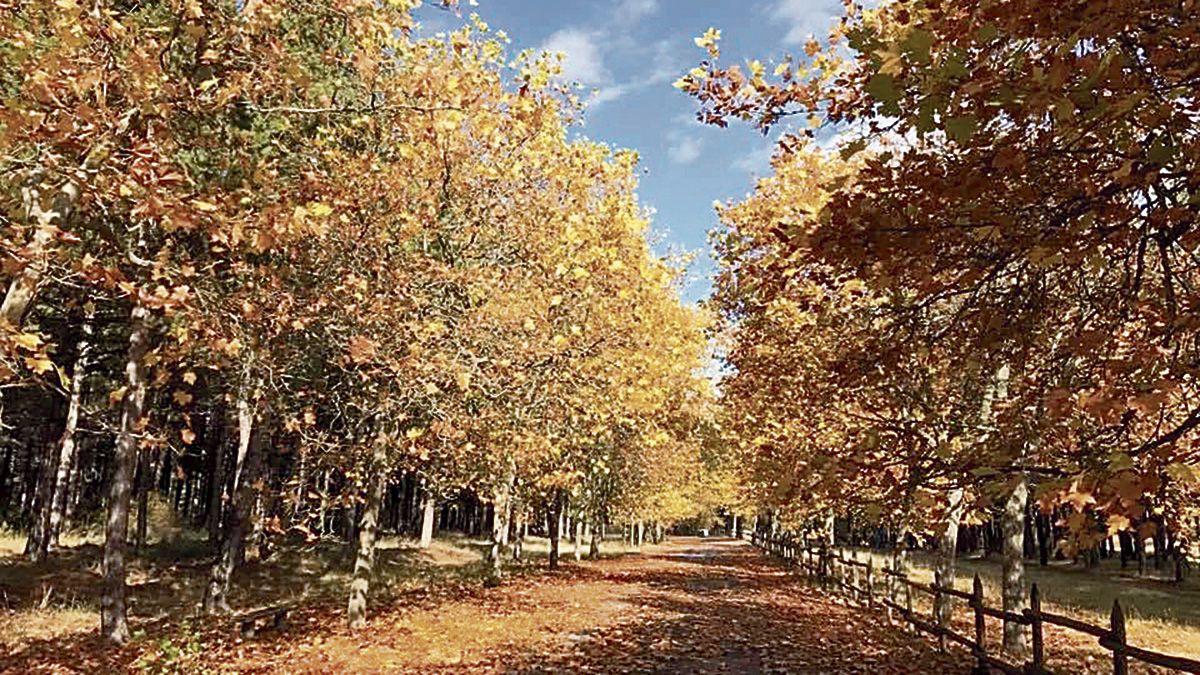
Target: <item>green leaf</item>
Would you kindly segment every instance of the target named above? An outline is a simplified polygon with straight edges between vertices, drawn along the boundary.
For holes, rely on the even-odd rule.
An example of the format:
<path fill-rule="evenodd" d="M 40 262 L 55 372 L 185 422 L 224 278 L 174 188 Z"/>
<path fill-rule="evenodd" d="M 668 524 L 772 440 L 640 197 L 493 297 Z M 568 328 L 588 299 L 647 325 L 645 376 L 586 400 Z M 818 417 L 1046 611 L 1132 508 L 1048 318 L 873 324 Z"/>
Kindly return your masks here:
<path fill-rule="evenodd" d="M 840 155 L 843 160 L 847 160 L 867 147 L 867 143 L 865 139 L 860 139 L 843 146 L 840 150 Z"/>
<path fill-rule="evenodd" d="M 978 119 L 973 115 L 964 115 L 951 118 L 946 121 L 944 126 L 948 135 L 955 140 L 961 143 L 967 143 L 973 136 L 978 127 Z"/>
<path fill-rule="evenodd" d="M 977 32 L 976 37 L 978 42 L 984 43 L 988 43 L 1000 36 L 999 28 L 994 23 L 988 23 L 981 27 Z"/>
<path fill-rule="evenodd" d="M 869 81 L 866 88 L 869 94 L 876 100 L 886 105 L 890 104 L 894 105 L 898 102 L 900 94 L 896 87 L 895 79 L 890 75 L 882 73 L 876 73 Z"/>
<path fill-rule="evenodd" d="M 928 64 L 931 59 L 931 49 L 933 42 L 933 33 L 919 28 L 911 31 L 906 38 L 903 43 L 904 50 L 915 63 Z"/>
<path fill-rule="evenodd" d="M 1175 158 L 1175 151 L 1173 147 L 1164 142 L 1161 137 L 1152 144 L 1147 153 L 1147 157 L 1151 162 L 1162 165 L 1168 164 Z"/>

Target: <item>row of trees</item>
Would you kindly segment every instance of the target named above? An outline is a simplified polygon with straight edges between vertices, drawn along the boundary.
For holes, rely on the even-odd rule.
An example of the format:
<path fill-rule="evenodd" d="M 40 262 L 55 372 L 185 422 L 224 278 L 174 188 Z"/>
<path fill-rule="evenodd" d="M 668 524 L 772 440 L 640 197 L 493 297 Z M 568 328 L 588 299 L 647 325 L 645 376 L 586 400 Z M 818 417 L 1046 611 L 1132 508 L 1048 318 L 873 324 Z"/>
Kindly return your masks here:
<path fill-rule="evenodd" d="M 798 116 L 809 124 L 783 134 L 772 172 L 747 200 L 719 208 L 724 228 L 714 235 L 720 267 L 715 300 L 733 373 L 722 388 L 730 438 L 741 446 L 747 502 L 779 513 L 786 526 L 838 513 L 889 525 L 899 541 L 925 531 L 940 539 L 943 578 L 952 579 L 959 524 L 996 520 L 1003 535 L 1005 610 L 1021 610 L 1026 522 L 1056 528 L 1062 552 L 1088 551 L 1117 534 L 1140 543 L 1152 538 L 1182 559 L 1196 539 L 1200 480 L 1197 304 L 1200 300 L 1200 100 L 1200 21 L 1193 5 L 1162 0 L 1045 2 L 1010 0 L 924 2 L 898 0 L 867 11 L 851 5 L 826 46 L 811 40 L 801 59 L 722 67 L 716 30 L 696 40 L 711 56 L 676 85 L 695 96 L 709 123 L 743 120 L 766 131 Z M 1008 649 L 1025 649 L 1019 625 L 1004 630 Z M 816 128 L 836 129 L 841 139 L 828 145 L 814 140 Z"/>
<path fill-rule="evenodd" d="M 635 195 L 636 155 L 569 136 L 580 109 L 547 55 L 507 55 L 503 38 L 478 21 L 440 40 L 412 37 L 414 0 L 171 0 L 17 1 L 0 22 L 0 154 L 5 293 L 0 318 L 4 518 L 29 530 L 28 555 L 44 560 L 68 522 L 105 512 L 101 632 L 115 643 L 127 639 L 125 567 L 127 541 L 144 542 L 148 495 L 157 490 L 211 529 L 217 550 L 204 603 L 208 612 L 226 609 L 228 587 L 250 529 L 314 537 L 329 529 L 332 509 L 356 515 L 357 558 L 348 609 L 351 624 L 363 623 L 382 504 L 420 495 L 427 539 L 437 498 L 467 491 L 494 505 L 491 562 L 498 575 L 511 521 L 546 512 L 556 565 L 559 515 L 566 507 L 578 523 L 673 520 L 689 514 L 700 495 L 696 480 L 712 457 L 703 319 L 677 299 L 678 262 L 654 257 L 646 239 L 648 223 Z"/>

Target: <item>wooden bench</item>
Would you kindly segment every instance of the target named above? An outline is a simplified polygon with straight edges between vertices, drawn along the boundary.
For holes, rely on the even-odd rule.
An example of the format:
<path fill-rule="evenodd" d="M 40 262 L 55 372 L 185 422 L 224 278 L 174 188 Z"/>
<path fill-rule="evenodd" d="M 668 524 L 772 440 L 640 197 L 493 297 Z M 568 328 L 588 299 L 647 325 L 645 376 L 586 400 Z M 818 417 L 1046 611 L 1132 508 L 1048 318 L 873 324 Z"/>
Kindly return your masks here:
<path fill-rule="evenodd" d="M 260 632 L 260 628 L 264 627 L 266 620 L 270 619 L 270 628 L 274 630 L 281 630 L 286 627 L 287 613 L 296 606 L 293 604 L 285 604 L 265 608 L 237 616 L 236 618 L 241 636 L 245 638 L 253 638 Z"/>

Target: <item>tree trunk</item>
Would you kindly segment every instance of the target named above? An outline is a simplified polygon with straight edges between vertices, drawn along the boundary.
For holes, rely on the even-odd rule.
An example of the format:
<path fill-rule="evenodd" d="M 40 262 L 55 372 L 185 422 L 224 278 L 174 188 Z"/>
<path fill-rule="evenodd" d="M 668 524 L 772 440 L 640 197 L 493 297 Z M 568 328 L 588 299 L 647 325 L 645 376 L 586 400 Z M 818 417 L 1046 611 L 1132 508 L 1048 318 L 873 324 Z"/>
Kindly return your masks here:
<path fill-rule="evenodd" d="M 513 511 L 514 525 L 512 539 L 513 537 L 512 556 L 514 561 L 521 561 L 523 550 L 522 552 L 526 528 L 526 517 L 524 508 L 518 505 Z"/>
<path fill-rule="evenodd" d="M 598 559 L 601 554 L 601 548 L 602 528 L 600 524 L 593 522 L 590 526 L 590 536 L 589 559 Z"/>
<path fill-rule="evenodd" d="M 77 446 L 76 435 L 83 398 L 83 390 L 89 364 L 93 330 L 93 317 L 90 311 L 82 323 L 82 336 L 79 341 L 70 386 L 68 410 L 62 438 L 48 523 L 46 524 L 47 534 L 45 539 L 46 549 L 43 555 L 51 549 L 57 547 L 64 514 L 67 505 L 69 480 L 77 460 L 76 455 Z"/>
<path fill-rule="evenodd" d="M 137 507 L 136 530 L 134 541 L 134 551 L 141 552 L 145 548 L 147 541 L 148 519 L 148 496 L 150 489 L 150 451 L 147 447 L 138 452 L 138 464 L 135 476 L 135 486 L 137 497 Z"/>
<path fill-rule="evenodd" d="M 582 560 L 583 552 L 583 548 L 584 526 L 582 518 L 576 517 L 574 520 L 574 547 L 573 554 L 576 561 Z"/>
<path fill-rule="evenodd" d="M 225 490 L 226 484 L 225 449 L 221 431 L 224 426 L 224 406 L 219 403 L 214 403 L 209 412 L 206 437 L 206 441 L 213 450 L 213 473 L 210 486 L 208 522 L 209 540 L 214 544 L 219 543 L 224 508 L 227 498 Z"/>
<path fill-rule="evenodd" d="M 562 512 L 563 500 L 561 495 L 556 495 L 553 500 L 551 506 L 551 512 L 548 517 L 549 523 L 549 568 L 553 570 L 557 569 L 559 565 L 559 555 L 560 529 Z"/>
<path fill-rule="evenodd" d="M 233 571 L 240 557 L 245 541 L 250 512 L 255 500 L 254 485 L 262 459 L 263 428 L 256 428 L 256 416 L 249 400 L 250 392 L 247 385 L 239 389 L 239 445 L 245 444 L 237 450 L 240 458 L 238 474 L 233 477 L 237 488 L 233 493 L 233 499 L 223 528 L 220 550 L 211 570 L 203 602 L 204 611 L 209 614 L 229 611 L 228 594 Z"/>
<path fill-rule="evenodd" d="M 46 250 L 54 239 L 55 231 L 54 221 L 57 220 L 60 228 L 69 219 L 79 199 L 81 192 L 80 186 L 74 180 L 66 182 L 55 195 L 51 209 L 47 211 L 42 209 L 41 196 L 36 185 L 22 187 L 25 221 L 36 229 L 32 238 L 26 249 L 31 260 L 11 281 L 0 307 L 0 322 L 19 330 L 40 283 L 48 267 L 48 255 Z"/>
<path fill-rule="evenodd" d="M 32 563 L 40 563 L 44 559 L 48 544 L 48 522 L 60 448 L 48 444 L 41 454 L 40 469 L 34 492 L 32 507 L 32 520 L 25 547 L 25 554 Z"/>
<path fill-rule="evenodd" d="M 387 477 L 387 447 L 383 440 L 376 440 L 372 461 L 372 469 L 366 504 L 362 511 L 361 521 L 358 530 L 358 551 L 350 591 L 347 614 L 350 628 L 362 628 L 366 623 L 366 611 L 367 595 L 372 574 L 374 569 L 379 513 Z"/>
<path fill-rule="evenodd" d="M 143 360 L 148 348 L 149 332 L 148 311 L 135 300 L 130 319 L 130 335 L 125 367 L 126 381 L 120 429 L 116 441 L 108 503 L 108 512 L 103 560 L 103 583 L 101 599 L 101 633 L 103 638 L 112 643 L 123 644 L 129 637 L 125 603 L 125 555 L 133 474 L 138 452 L 138 436 L 141 431 L 146 384 Z"/>
<path fill-rule="evenodd" d="M 422 489 L 422 500 L 421 504 L 422 516 L 422 522 L 419 546 L 423 549 L 429 548 L 431 544 L 434 532 L 435 502 L 433 495 L 427 486 Z"/>
<path fill-rule="evenodd" d="M 1025 517 L 1028 495 L 1027 478 L 1021 474 L 1005 504 L 1002 521 L 1003 541 L 1003 561 L 1002 565 L 1003 581 L 1003 610 L 1020 614 L 1026 607 L 1025 578 L 1023 555 L 1024 551 Z M 1005 622 L 1003 642 L 1005 650 L 1015 657 L 1023 657 L 1028 649 L 1026 635 L 1022 625 L 1015 622 Z"/>
<path fill-rule="evenodd" d="M 493 580 L 497 580 L 502 576 L 503 558 L 503 552 L 509 527 L 508 516 L 512 492 L 512 474 L 509 474 L 497 489 L 494 499 L 491 538 L 488 554 L 489 572 Z"/>
<path fill-rule="evenodd" d="M 956 576 L 956 559 L 958 532 L 964 505 L 964 489 L 956 488 L 949 492 L 945 524 L 939 540 L 938 556 L 935 568 L 935 576 L 942 587 L 953 588 Z M 952 598 L 946 594 L 937 594 L 935 612 L 939 626 L 950 626 Z"/>

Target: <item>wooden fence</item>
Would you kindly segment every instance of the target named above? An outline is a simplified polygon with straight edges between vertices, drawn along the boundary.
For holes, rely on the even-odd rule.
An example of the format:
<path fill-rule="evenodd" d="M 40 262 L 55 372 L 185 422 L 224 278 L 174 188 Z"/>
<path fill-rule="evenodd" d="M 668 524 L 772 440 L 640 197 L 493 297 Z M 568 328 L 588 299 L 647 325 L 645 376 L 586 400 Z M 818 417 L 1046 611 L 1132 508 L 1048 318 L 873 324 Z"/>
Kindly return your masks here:
<path fill-rule="evenodd" d="M 1029 608 L 1018 614 L 986 606 L 984 601 L 983 584 L 978 574 L 974 576 L 972 593 L 941 585 L 940 576 L 931 584 L 918 583 L 885 565 L 876 570 L 871 556 L 864 561 L 846 557 L 823 544 L 816 545 L 783 537 L 772 537 L 756 532 L 751 536 L 754 545 L 853 597 L 870 608 L 885 607 L 890 621 L 894 613 L 917 629 L 937 637 L 943 651 L 948 640 L 966 647 L 976 659 L 978 673 L 988 673 L 993 668 L 1012 675 L 1046 675 L 1043 626 L 1049 624 L 1088 634 L 1098 639 L 1099 645 L 1112 653 L 1113 675 L 1127 675 L 1130 659 L 1183 672 L 1200 674 L 1200 661 L 1158 653 L 1131 645 L 1126 640 L 1125 617 L 1119 601 L 1114 601 L 1108 628 L 1043 610 L 1037 584 L 1032 585 Z M 1029 627 L 1032 638 L 1030 660 L 1020 665 L 1014 665 L 989 652 L 985 638 L 985 616 Z M 974 614 L 974 636 L 968 636 L 955 632 L 949 622 L 949 611 L 938 613 L 946 597 L 965 600 Z M 933 596 L 933 610 L 927 619 L 913 609 L 913 591 Z M 880 574 L 887 588 L 880 588 Z"/>

